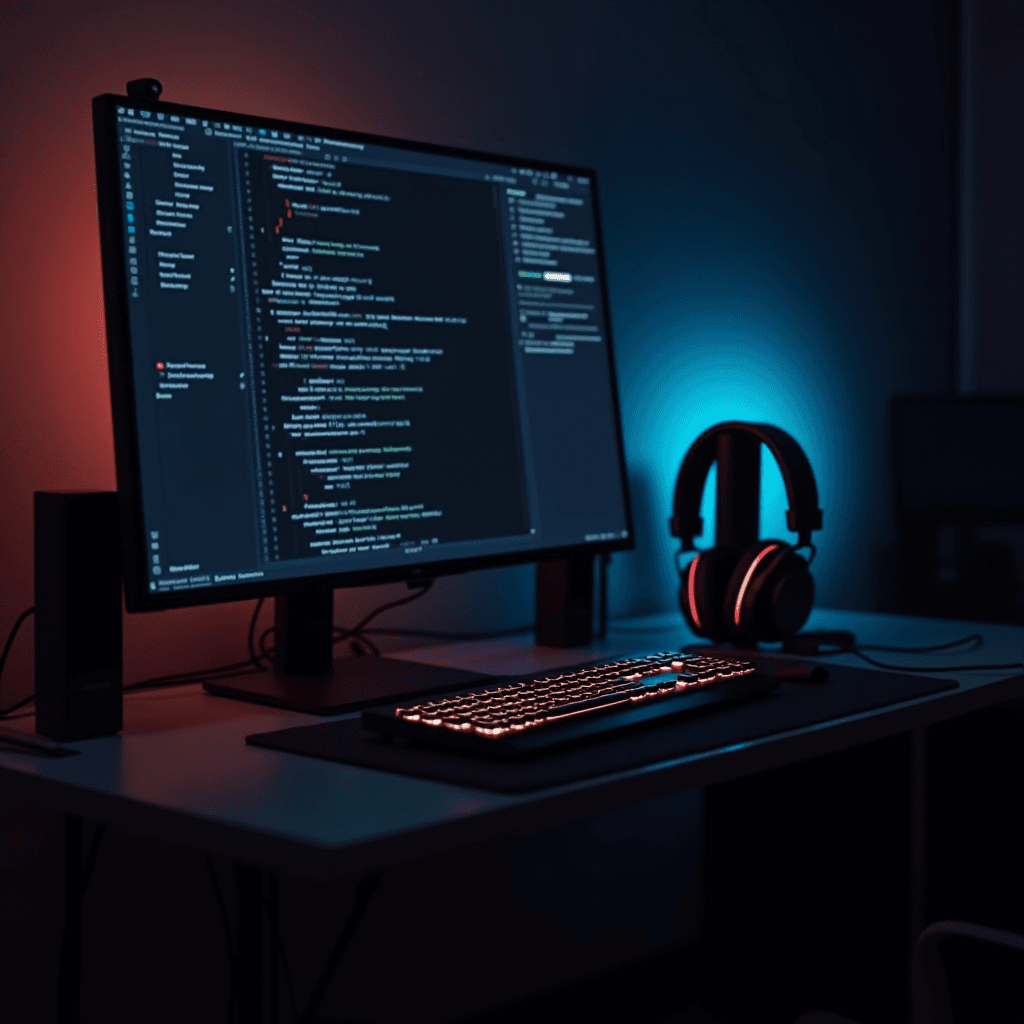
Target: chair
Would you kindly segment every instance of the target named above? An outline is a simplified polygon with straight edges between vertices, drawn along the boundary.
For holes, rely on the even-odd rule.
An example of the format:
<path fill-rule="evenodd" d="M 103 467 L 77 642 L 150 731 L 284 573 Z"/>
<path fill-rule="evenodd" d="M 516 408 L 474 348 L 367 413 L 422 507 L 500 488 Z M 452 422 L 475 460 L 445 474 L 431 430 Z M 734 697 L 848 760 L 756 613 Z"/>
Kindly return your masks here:
<path fill-rule="evenodd" d="M 939 955 L 939 943 L 946 937 L 964 937 L 998 945 L 1024 953 L 1024 936 L 978 925 L 951 921 L 945 921 L 929 925 L 920 935 L 913 951 L 911 973 L 912 1024 L 953 1024 L 952 1010 L 945 973 Z M 849 1018 L 837 1014 L 822 1012 L 812 1012 L 801 1015 L 794 1024 L 858 1024 Z"/>

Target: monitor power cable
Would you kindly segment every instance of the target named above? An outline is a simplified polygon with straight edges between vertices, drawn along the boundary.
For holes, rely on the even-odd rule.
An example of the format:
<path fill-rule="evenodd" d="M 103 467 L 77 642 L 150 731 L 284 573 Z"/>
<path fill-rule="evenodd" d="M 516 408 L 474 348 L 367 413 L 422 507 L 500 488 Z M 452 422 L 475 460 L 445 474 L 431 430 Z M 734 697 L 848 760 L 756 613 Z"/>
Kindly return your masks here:
<path fill-rule="evenodd" d="M 196 671 L 181 672 L 152 677 L 125 685 L 124 692 L 172 687 L 251 675 L 271 669 L 274 650 L 267 642 L 273 635 L 275 627 L 269 626 L 256 641 L 257 620 L 267 599 L 259 598 L 250 618 L 247 639 L 249 657 L 245 660 Z M 367 637 L 368 632 L 376 635 L 457 641 L 471 641 L 513 636 L 533 629 L 533 623 L 502 630 L 475 632 L 454 632 L 376 627 L 369 627 L 369 623 L 385 611 L 417 600 L 430 590 L 434 581 L 430 579 L 410 582 L 414 594 L 388 602 L 374 609 L 352 628 L 336 627 L 332 642 L 336 644 L 345 640 L 361 641 L 375 656 L 380 654 L 379 648 Z M 24 610 L 12 626 L 0 658 L 0 681 L 7 658 L 22 624 L 35 610 L 33 606 Z M 35 696 L 34 692 L 9 707 L 0 709 L 0 719 L 6 718 L 32 702 Z"/>
<path fill-rule="evenodd" d="M 155 677 L 129 684 L 124 687 L 125 692 L 190 684 L 252 675 L 256 672 L 268 671 L 272 666 L 274 647 L 272 643 L 268 644 L 275 631 L 275 626 L 268 626 L 256 640 L 258 620 L 266 599 L 258 599 L 251 615 L 247 635 L 248 659 L 199 671 L 178 673 Z M 336 626 L 332 642 L 337 643 L 347 639 L 361 639 L 372 648 L 374 654 L 379 654 L 379 650 L 364 636 L 364 626 L 381 613 L 391 608 L 411 602 L 423 596 L 433 584 L 433 580 L 414 582 L 415 592 L 409 596 L 378 606 L 351 629 Z"/>
<path fill-rule="evenodd" d="M 2 681 L 3 670 L 10 651 L 21 626 L 25 620 L 35 613 L 35 606 L 30 606 L 21 613 L 12 627 L 0 656 L 0 681 Z M 0 709 L 0 719 L 5 718 L 34 700 L 34 692 L 7 708 Z"/>
<path fill-rule="evenodd" d="M 434 582 L 432 578 L 423 580 L 409 581 L 408 586 L 415 591 L 408 596 L 388 602 L 379 606 L 368 614 L 351 629 L 337 628 L 335 632 L 333 642 L 338 643 L 347 639 L 352 640 L 354 648 L 359 641 L 369 648 L 373 656 L 380 656 L 380 650 L 365 634 L 366 628 L 372 620 L 385 611 L 408 604 L 419 599 L 427 594 L 433 586 Z"/>

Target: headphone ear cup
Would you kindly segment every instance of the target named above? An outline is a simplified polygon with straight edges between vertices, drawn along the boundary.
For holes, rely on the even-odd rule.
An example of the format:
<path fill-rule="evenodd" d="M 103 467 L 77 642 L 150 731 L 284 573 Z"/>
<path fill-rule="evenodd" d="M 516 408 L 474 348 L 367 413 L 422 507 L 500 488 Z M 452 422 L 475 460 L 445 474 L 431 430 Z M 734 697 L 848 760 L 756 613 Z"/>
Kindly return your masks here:
<path fill-rule="evenodd" d="M 680 574 L 681 582 L 679 597 L 682 612 L 692 632 L 699 636 L 717 640 L 727 640 L 730 636 L 729 628 L 722 615 L 725 592 L 741 554 L 739 549 L 731 545 L 720 545 L 699 553 Z"/>
<path fill-rule="evenodd" d="M 805 623 L 813 606 L 814 584 L 806 560 L 787 543 L 775 540 L 763 540 L 751 547 L 737 563 L 726 591 L 723 614 L 727 627 L 735 638 L 746 643 L 761 641 L 771 642 L 796 633 Z"/>
<path fill-rule="evenodd" d="M 784 562 L 774 574 L 774 578 L 770 583 L 769 613 L 773 629 L 773 639 L 784 639 L 797 633 L 805 624 L 813 607 L 815 592 L 815 585 L 806 559 L 791 550 L 787 555 Z"/>

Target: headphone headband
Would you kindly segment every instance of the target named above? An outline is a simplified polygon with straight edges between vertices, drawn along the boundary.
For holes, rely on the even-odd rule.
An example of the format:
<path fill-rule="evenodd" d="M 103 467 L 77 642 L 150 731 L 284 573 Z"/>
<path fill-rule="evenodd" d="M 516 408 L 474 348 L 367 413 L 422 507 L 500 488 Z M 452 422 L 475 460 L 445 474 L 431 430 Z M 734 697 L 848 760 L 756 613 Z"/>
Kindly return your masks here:
<path fill-rule="evenodd" d="M 702 533 L 703 525 L 699 513 L 705 482 L 712 463 L 717 459 L 717 439 L 724 434 L 740 433 L 754 436 L 770 450 L 781 472 L 790 506 L 787 512 L 787 527 L 799 535 L 798 547 L 809 544 L 811 532 L 822 528 L 822 512 L 818 505 L 817 489 L 811 466 L 799 444 L 785 431 L 767 424 L 732 421 L 716 425 L 700 435 L 687 452 L 677 477 L 670 528 L 672 535 L 682 538 L 682 551 L 694 550 L 693 537 Z"/>

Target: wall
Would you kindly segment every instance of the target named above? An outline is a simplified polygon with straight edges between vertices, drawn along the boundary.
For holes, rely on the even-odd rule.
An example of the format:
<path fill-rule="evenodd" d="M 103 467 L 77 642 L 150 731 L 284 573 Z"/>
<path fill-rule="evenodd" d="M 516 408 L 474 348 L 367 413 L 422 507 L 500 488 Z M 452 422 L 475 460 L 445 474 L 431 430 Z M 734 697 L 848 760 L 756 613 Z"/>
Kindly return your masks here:
<path fill-rule="evenodd" d="M 1019 128 L 1024 117 L 1024 8 L 1015 3 L 983 3 L 967 0 L 963 5 L 965 81 L 964 104 L 963 206 L 961 272 L 961 358 L 958 384 L 963 391 L 1024 392 L 1024 187 L 1024 135 Z M 1017 554 L 1024 563 L 1024 547 Z"/>
<path fill-rule="evenodd" d="M 2 279 L 5 320 L 0 408 L 3 442 L 0 624 L 4 630 L 31 600 L 31 493 L 40 488 L 111 488 L 115 485 L 107 388 L 88 99 L 143 73 L 161 78 L 169 99 L 593 166 L 599 170 L 628 459 L 633 479 L 640 549 L 613 566 L 613 613 L 670 608 L 674 589 L 666 521 L 672 480 L 683 452 L 701 429 L 723 418 L 763 418 L 791 430 L 806 447 L 817 470 L 825 518 L 817 566 L 820 600 L 834 606 L 871 607 L 875 595 L 874 555 L 889 537 L 886 413 L 888 395 L 950 385 L 949 180 L 943 153 L 945 118 L 936 9 L 926 3 L 874 8 L 839 4 L 267 4 L 245 8 L 215 0 L 207 4 L 7 4 L 4 12 Z M 129 677 L 237 658 L 249 604 L 130 618 L 125 629 Z M 531 620 L 531 571 L 527 568 L 445 581 L 403 621 L 436 628 L 489 628 Z M 764 530 L 784 532 L 780 478 L 769 468 L 765 486 Z M 13 652 L 8 695 L 29 688 L 31 627 Z M 362 592 L 339 597 L 339 620 L 352 619 L 381 595 Z"/>

